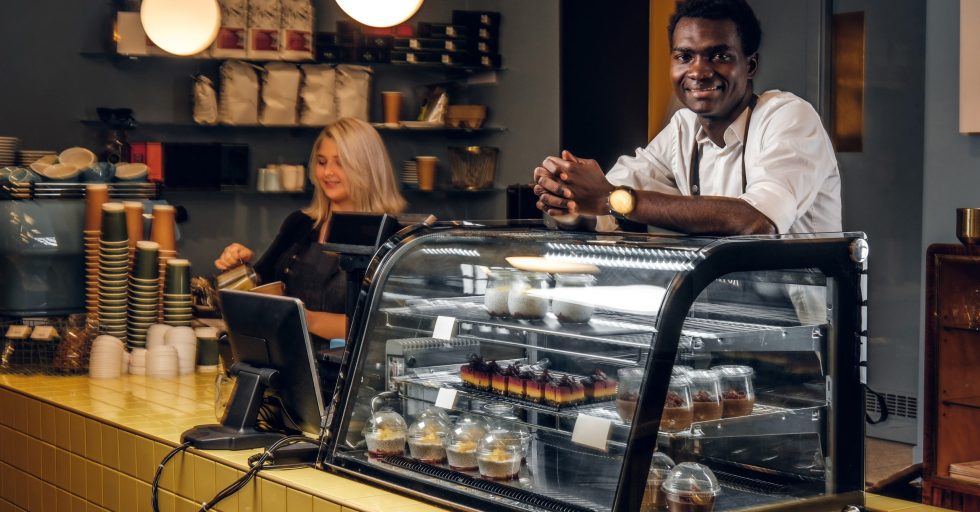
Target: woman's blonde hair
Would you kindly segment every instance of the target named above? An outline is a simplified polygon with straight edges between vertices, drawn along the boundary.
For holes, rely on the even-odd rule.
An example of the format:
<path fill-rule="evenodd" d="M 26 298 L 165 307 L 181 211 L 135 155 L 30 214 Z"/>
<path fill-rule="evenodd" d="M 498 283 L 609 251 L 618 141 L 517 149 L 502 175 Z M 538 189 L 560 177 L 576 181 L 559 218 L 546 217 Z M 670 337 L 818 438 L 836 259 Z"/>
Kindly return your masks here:
<path fill-rule="evenodd" d="M 309 178 L 314 186 L 314 195 L 310 204 L 302 211 L 314 220 L 316 226 L 320 226 L 329 216 L 331 209 L 331 202 L 322 189 L 316 176 L 317 156 L 322 141 L 329 138 L 336 144 L 341 165 L 344 169 L 351 200 L 356 211 L 365 212 L 397 214 L 402 212 L 407 204 L 399 191 L 395 181 L 392 166 L 385 146 L 378 132 L 367 122 L 354 118 L 342 118 L 324 128 L 314 143 L 309 163 Z"/>

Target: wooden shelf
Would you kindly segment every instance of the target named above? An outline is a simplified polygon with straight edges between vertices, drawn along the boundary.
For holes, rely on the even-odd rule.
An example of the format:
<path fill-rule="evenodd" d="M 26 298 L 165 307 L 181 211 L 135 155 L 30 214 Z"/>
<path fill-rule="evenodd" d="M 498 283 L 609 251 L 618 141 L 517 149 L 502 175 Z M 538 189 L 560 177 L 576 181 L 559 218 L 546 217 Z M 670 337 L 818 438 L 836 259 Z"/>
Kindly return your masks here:
<path fill-rule="evenodd" d="M 223 62 L 229 60 L 237 60 L 255 63 L 279 62 L 292 63 L 299 65 L 317 63 L 336 65 L 344 64 L 391 67 L 437 71 L 457 72 L 467 74 L 478 74 L 484 72 L 494 72 L 507 70 L 504 67 L 495 68 L 480 66 L 451 66 L 438 63 L 369 62 L 358 61 L 344 62 L 318 62 L 314 59 L 304 60 L 279 60 L 243 58 L 239 59 L 193 56 L 161 55 L 128 55 L 107 51 L 81 51 L 80 55 L 86 58 L 97 59 L 103 59 L 120 62 L 159 61 L 159 60 L 197 62 Z"/>
<path fill-rule="evenodd" d="M 319 133 L 323 126 L 287 125 L 231 125 L 223 124 L 207 125 L 184 121 L 137 121 L 137 126 L 132 130 L 138 130 L 142 128 L 162 128 L 219 130 L 289 130 L 299 132 Z M 497 132 L 504 132 L 507 128 L 496 126 L 485 126 L 477 129 L 461 128 L 452 128 L 444 126 L 420 127 L 393 126 L 382 123 L 371 123 L 377 130 L 389 133 L 408 133 L 471 134 Z M 81 119 L 81 123 L 86 126 L 97 127 L 103 127 L 104 123 L 100 120 L 88 119 Z"/>

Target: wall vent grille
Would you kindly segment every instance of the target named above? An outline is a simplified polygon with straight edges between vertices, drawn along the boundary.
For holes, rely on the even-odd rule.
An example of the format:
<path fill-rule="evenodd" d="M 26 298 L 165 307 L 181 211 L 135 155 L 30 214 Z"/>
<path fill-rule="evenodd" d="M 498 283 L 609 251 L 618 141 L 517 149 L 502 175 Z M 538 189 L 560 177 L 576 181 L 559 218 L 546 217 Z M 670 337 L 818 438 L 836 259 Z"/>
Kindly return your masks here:
<path fill-rule="evenodd" d="M 900 395 L 888 393 L 884 393 L 885 401 L 890 414 L 896 416 L 911 419 L 917 419 L 917 398 L 913 396 Z M 866 409 L 869 414 L 875 416 L 881 413 L 876 397 L 870 393 L 866 393 Z"/>

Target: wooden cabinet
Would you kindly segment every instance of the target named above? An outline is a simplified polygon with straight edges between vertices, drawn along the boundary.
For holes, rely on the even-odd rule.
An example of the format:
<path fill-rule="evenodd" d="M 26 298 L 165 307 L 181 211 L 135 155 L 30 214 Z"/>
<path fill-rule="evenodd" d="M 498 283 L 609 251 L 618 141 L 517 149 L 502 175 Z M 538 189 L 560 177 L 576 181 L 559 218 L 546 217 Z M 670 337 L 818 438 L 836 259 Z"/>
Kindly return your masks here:
<path fill-rule="evenodd" d="M 980 247 L 969 248 L 963 245 L 936 244 L 929 247 L 926 260 L 925 379 L 925 407 L 923 467 L 923 501 L 928 504 L 961 510 L 980 511 L 980 485 L 950 478 L 949 464 L 980 460 Z"/>

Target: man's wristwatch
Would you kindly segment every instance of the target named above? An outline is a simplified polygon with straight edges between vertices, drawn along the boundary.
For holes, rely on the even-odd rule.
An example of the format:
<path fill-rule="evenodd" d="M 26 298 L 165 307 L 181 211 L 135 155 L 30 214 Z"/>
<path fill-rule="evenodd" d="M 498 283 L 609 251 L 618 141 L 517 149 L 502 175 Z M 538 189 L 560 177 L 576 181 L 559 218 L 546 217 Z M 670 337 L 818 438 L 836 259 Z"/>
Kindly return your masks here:
<path fill-rule="evenodd" d="M 634 189 L 628 186 L 619 186 L 610 192 L 607 198 L 609 213 L 619 219 L 626 219 L 635 210 L 637 201 L 636 193 Z"/>

